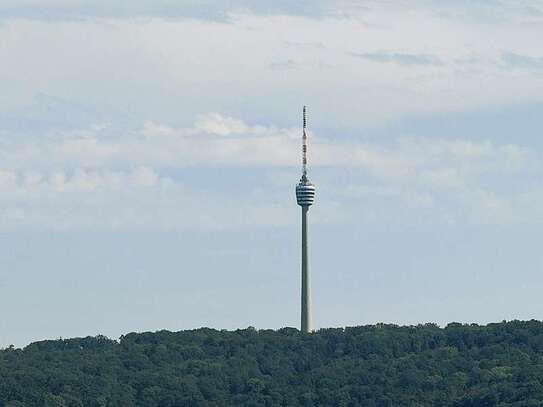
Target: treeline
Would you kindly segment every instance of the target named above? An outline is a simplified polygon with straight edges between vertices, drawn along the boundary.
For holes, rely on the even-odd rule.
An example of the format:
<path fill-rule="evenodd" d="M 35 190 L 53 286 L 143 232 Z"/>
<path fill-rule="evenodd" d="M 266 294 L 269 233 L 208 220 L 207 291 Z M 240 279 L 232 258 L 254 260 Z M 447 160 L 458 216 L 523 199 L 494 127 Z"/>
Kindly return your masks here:
<path fill-rule="evenodd" d="M 511 321 L 484 326 L 451 324 L 444 328 L 431 324 L 408 327 L 381 324 L 340 329 L 324 329 L 312 334 L 302 334 L 296 329 L 219 331 L 205 328 L 191 331 L 129 334 L 116 341 L 101 337 L 36 342 L 23 349 L 8 348 L 0 351 L 0 406 L 337 406 L 392 407 L 415 406 L 505 406 L 528 407 L 543 406 L 543 323 L 536 321 Z"/>

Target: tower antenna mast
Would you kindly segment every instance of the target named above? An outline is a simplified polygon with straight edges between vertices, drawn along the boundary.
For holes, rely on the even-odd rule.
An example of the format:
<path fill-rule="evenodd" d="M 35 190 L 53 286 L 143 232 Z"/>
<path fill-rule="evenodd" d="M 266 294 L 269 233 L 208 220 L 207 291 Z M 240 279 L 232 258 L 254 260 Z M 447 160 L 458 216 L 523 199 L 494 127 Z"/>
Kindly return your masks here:
<path fill-rule="evenodd" d="M 302 148 L 302 157 L 303 175 L 307 176 L 307 110 L 306 106 L 303 106 L 303 127 Z"/>

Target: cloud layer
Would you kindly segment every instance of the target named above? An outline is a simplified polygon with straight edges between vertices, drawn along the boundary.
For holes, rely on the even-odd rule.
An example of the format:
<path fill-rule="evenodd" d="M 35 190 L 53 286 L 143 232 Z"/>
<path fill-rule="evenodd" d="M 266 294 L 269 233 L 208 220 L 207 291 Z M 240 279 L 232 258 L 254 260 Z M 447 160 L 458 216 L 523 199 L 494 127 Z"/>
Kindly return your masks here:
<path fill-rule="evenodd" d="M 153 2 L 143 0 L 120 4 L 102 1 L 26 0 L 0 0 L 0 34 L 2 38 L 0 76 L 5 79 L 0 101 L 0 160 L 4 227 L 131 227 L 183 228 L 204 225 L 233 228 L 247 224 L 282 225 L 296 221 L 284 214 L 293 209 L 292 185 L 299 173 L 299 106 L 309 103 L 315 135 L 310 158 L 319 181 L 322 218 L 335 223 L 359 213 L 364 204 L 364 222 L 399 216 L 404 220 L 480 223 L 523 222 L 539 218 L 540 152 L 535 143 L 517 141 L 514 134 L 498 141 L 491 131 L 471 138 L 465 128 L 445 137 L 438 125 L 421 137 L 416 131 L 387 131 L 387 126 L 408 119 L 425 120 L 434 116 L 540 102 L 543 89 L 540 73 L 542 45 L 532 39 L 540 37 L 540 4 L 531 1 L 451 2 L 299 2 Z M 251 199 L 241 199 L 241 187 L 232 186 L 238 181 Z M 205 207 L 205 218 L 198 210 L 198 205 Z M 241 215 L 254 212 L 254 218 Z"/>
<path fill-rule="evenodd" d="M 298 15 L 310 17 L 343 16 L 349 13 L 353 13 L 368 8 L 353 0 L 338 0 L 331 2 L 321 0 L 293 2 L 283 1 L 270 2 L 262 0 L 255 1 L 241 0 L 230 1 L 204 0 L 196 2 L 188 1 L 160 0 L 136 0 L 129 2 L 111 2 L 103 0 L 40 0 L 0 0 L 0 16 L 7 18 L 25 18 L 43 20 L 73 20 L 106 18 L 138 18 L 159 17 L 169 19 L 196 19 L 220 21 L 228 21 L 233 13 L 251 13 L 259 15 Z"/>
<path fill-rule="evenodd" d="M 494 0 L 482 2 L 423 0 L 412 2 L 405 1 L 385 2 L 370 0 L 362 2 L 354 0 L 310 1 L 304 0 L 296 2 L 282 1 L 271 2 L 264 0 L 237 0 L 226 2 L 218 0 L 186 1 L 162 0 L 134 0 L 130 2 L 111 2 L 104 0 L 0 0 L 0 16 L 6 19 L 17 18 L 44 20 L 64 20 L 79 21 L 83 19 L 117 19 L 158 17 L 168 19 L 197 19 L 217 21 L 229 21 L 233 14 L 246 13 L 267 16 L 280 15 L 301 16 L 311 18 L 351 18 L 372 14 L 375 10 L 400 11 L 404 12 L 416 9 L 427 10 L 443 18 L 458 18 L 490 22 L 503 21 L 516 21 L 520 19 L 531 22 L 540 21 L 543 15 L 543 8 L 538 0 Z"/>
<path fill-rule="evenodd" d="M 0 186 L 2 209 L 0 228 L 9 229 L 20 227 L 55 228 L 142 228 L 172 229 L 201 227 L 208 228 L 236 228 L 249 226 L 284 225 L 294 222 L 292 188 L 299 174 L 300 144 L 298 129 L 248 124 L 239 119 L 212 113 L 198 116 L 192 127 L 180 128 L 149 121 L 140 128 L 127 132 L 113 128 L 95 126 L 84 130 L 51 131 L 43 137 L 24 137 L 4 144 L 0 150 Z M 419 216 L 431 222 L 464 223 L 513 223 L 539 219 L 542 187 L 529 182 L 542 170 L 540 153 L 511 144 L 505 145 L 456 139 L 401 138 L 384 143 L 339 142 L 324 135 L 314 134 L 310 147 L 312 171 L 320 176 L 320 220 L 338 223 L 355 215 L 365 205 L 365 221 L 385 221 L 387 215 L 383 208 L 406 218 Z M 243 184 L 243 198 L 228 185 L 229 171 L 234 178 L 237 169 L 254 174 L 261 182 Z M 197 172 L 206 172 L 211 175 L 202 178 Z"/>
<path fill-rule="evenodd" d="M 216 111 L 250 121 L 281 123 L 284 127 L 292 107 L 306 103 L 319 113 L 314 124 L 353 129 L 375 126 L 414 115 L 428 115 L 541 101 L 543 87 L 537 67 L 543 54 L 542 46 L 533 40 L 541 35 L 540 24 L 519 24 L 538 13 L 526 11 L 538 6 L 527 2 L 523 8 L 506 2 L 492 2 L 488 5 L 445 2 L 369 2 L 358 8 L 350 2 L 326 2 L 296 6 L 281 2 L 271 6 L 264 2 L 236 3 L 216 7 L 215 1 L 188 6 L 183 2 L 160 3 L 141 1 L 119 6 L 104 2 L 13 2 L 4 0 L 0 5 L 4 21 L 0 28 L 2 38 L 0 76 L 6 80 L 0 100 L 0 117 L 18 123 L 6 113 L 31 103 L 36 94 L 48 94 L 83 105 L 100 106 L 97 113 L 127 122 L 140 117 L 166 122 L 174 118 L 188 126 L 198 113 Z M 188 8 L 205 8 L 233 16 L 227 24 L 201 19 L 179 19 L 174 16 L 192 16 L 195 12 L 184 11 Z M 475 13 L 509 16 L 497 25 Z M 42 111 L 40 116 L 31 116 L 32 120 L 55 121 Z M 59 22 L 50 13 L 68 16 Z M 309 18 L 316 16 L 337 15 L 333 18 Z"/>

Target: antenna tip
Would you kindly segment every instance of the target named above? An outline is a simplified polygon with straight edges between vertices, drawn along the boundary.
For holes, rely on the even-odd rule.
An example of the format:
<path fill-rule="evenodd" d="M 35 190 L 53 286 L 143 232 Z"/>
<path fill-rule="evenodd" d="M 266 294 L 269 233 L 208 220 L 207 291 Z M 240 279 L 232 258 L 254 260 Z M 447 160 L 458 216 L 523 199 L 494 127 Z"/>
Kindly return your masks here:
<path fill-rule="evenodd" d="M 307 122 L 307 118 L 306 107 L 304 104 L 303 109 L 303 127 L 306 128 Z"/>

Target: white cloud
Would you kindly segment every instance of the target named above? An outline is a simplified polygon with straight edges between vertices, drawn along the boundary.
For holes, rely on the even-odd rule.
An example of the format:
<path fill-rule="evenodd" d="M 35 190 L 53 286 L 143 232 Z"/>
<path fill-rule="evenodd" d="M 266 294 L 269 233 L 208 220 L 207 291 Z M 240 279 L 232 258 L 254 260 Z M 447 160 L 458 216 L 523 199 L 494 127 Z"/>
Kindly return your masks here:
<path fill-rule="evenodd" d="M 300 130 L 248 124 L 239 119 L 213 113 L 199 116 L 193 127 L 179 128 L 155 122 L 147 122 L 138 130 L 104 135 L 99 127 L 69 132 L 50 132 L 47 137 L 18 139 L 1 145 L 0 187 L 3 210 L 3 228 L 20 226 L 54 228 L 87 227 L 155 227 L 159 228 L 222 227 L 244 227 L 250 225 L 284 225 L 296 220 L 290 216 L 294 205 L 290 182 L 296 182 L 300 158 Z M 538 201 L 530 202 L 525 197 L 543 188 L 531 182 L 541 170 L 541 153 L 514 145 L 433 138 L 403 138 L 385 143 L 336 142 L 317 134 L 310 137 L 310 163 L 314 173 L 331 173 L 318 183 L 320 221 L 341 222 L 364 207 L 365 212 L 374 212 L 374 222 L 382 219 L 385 201 L 390 211 L 401 212 L 407 219 L 414 213 L 425 213 L 425 221 L 484 223 L 526 222 L 532 216 L 539 216 Z M 264 175 L 270 170 L 278 182 L 248 183 L 244 195 L 220 188 L 220 183 L 198 183 L 198 175 L 187 171 L 197 169 L 217 171 L 247 167 Z M 341 173 L 346 171 L 350 174 L 346 180 Z M 191 178 L 183 179 L 186 172 Z M 272 171 L 279 171 L 277 178 Z"/>
<path fill-rule="evenodd" d="M 153 122 L 154 121 L 146 121 L 142 130 L 142 134 L 147 137 L 164 137 L 173 136 L 176 134 L 175 129 L 169 126 Z"/>
<path fill-rule="evenodd" d="M 7 171 L 0 171 L 0 188 L 5 191 L 8 192 L 16 185 L 16 176 L 13 172 Z"/>
<path fill-rule="evenodd" d="M 0 147 L 0 156 L 5 169 L 26 169 L 29 162 L 33 168 L 61 167 L 66 168 L 96 168 L 112 166 L 150 166 L 156 168 L 202 166 L 255 166 L 260 167 L 299 166 L 301 150 L 300 130 L 296 128 L 279 128 L 274 126 L 250 125 L 238 119 L 214 113 L 199 116 L 192 128 L 178 128 L 154 122 L 146 122 L 140 130 L 106 136 L 93 135 L 92 129 L 83 131 L 59 132 L 51 131 L 46 138 L 23 138 Z M 497 145 L 487 141 L 478 143 L 459 139 L 455 140 L 420 138 L 401 138 L 391 143 L 346 143 L 320 136 L 314 137 L 310 132 L 310 164 L 315 163 L 320 166 L 341 167 L 359 167 L 379 178 L 399 179 L 409 177 L 422 169 L 431 169 L 436 166 L 441 170 L 444 163 L 452 164 L 460 171 L 473 173 L 523 171 L 535 163 L 535 152 L 515 145 Z"/>
<path fill-rule="evenodd" d="M 3 173 L 0 180 L 7 180 L 0 187 L 0 230 L 9 230 L 25 228 L 61 230 L 70 229 L 136 229 L 140 228 L 165 230 L 176 229 L 213 229 L 255 227 L 287 224 L 290 206 L 260 201 L 242 203 L 234 197 L 221 195 L 206 189 L 201 190 L 188 188 L 181 183 L 160 175 L 150 168 L 140 167 L 129 171 L 95 170 L 80 170 L 70 173 L 60 171 L 36 176 L 30 185 L 24 176 L 13 172 Z M 249 189 L 247 196 L 252 197 Z"/>
<path fill-rule="evenodd" d="M 104 143 L 100 143 L 96 138 L 78 138 L 71 140 L 72 139 L 65 140 L 55 146 L 56 150 L 53 154 L 58 155 L 62 160 L 62 157 L 69 157 L 69 158 L 77 161 L 93 158 L 98 161 L 112 156 L 118 153 L 116 146 Z"/>
<path fill-rule="evenodd" d="M 242 120 L 222 116 L 218 114 L 208 114 L 199 118 L 196 123 L 196 128 L 210 134 L 221 135 L 240 134 L 247 133 L 250 129 Z"/>

